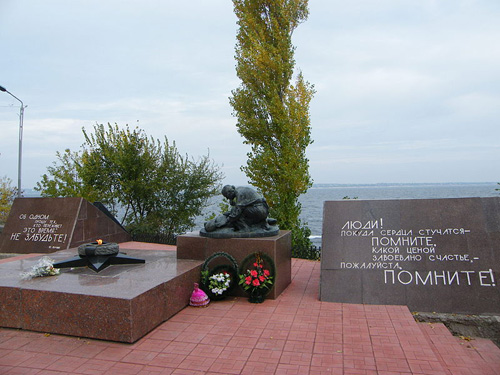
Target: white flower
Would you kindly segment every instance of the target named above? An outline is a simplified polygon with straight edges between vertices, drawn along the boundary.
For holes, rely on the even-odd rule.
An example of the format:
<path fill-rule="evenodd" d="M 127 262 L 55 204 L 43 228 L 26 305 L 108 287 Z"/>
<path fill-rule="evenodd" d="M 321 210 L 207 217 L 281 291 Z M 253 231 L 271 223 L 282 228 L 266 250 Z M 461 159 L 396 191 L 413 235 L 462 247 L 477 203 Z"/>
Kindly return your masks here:
<path fill-rule="evenodd" d="M 54 260 L 48 257 L 44 256 L 33 266 L 32 266 L 31 270 L 23 273 L 21 273 L 21 279 L 28 280 L 37 277 L 50 276 L 59 275 L 60 273 L 59 269 L 54 268 L 53 265 Z"/>
<path fill-rule="evenodd" d="M 221 273 L 217 274 L 214 274 L 209 277 L 210 283 L 209 282 L 209 287 L 212 293 L 221 295 L 229 288 L 231 279 L 230 275 L 227 273 Z"/>

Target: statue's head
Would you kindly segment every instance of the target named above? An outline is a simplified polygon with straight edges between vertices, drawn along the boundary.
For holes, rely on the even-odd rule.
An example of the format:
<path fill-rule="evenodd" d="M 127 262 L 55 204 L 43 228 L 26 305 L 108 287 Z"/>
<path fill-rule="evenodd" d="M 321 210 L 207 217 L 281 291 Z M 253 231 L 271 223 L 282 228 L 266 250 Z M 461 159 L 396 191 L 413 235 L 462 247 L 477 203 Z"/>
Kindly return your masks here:
<path fill-rule="evenodd" d="M 230 200 L 234 198 L 236 189 L 235 186 L 231 185 L 225 185 L 222 190 L 222 195 L 226 198 Z"/>

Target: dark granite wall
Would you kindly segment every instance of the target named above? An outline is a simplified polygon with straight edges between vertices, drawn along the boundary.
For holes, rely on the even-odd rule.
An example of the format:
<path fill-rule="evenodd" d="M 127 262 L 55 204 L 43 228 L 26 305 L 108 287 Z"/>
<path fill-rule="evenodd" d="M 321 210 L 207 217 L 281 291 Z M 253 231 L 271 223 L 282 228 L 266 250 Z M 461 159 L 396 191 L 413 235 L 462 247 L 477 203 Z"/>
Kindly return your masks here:
<path fill-rule="evenodd" d="M 500 313 L 500 197 L 489 198 L 428 199 L 422 200 L 360 200 L 328 201 L 324 203 L 323 237 L 321 267 L 320 299 L 324 301 L 373 304 L 396 304 L 407 305 L 413 311 L 447 312 L 452 313 Z"/>

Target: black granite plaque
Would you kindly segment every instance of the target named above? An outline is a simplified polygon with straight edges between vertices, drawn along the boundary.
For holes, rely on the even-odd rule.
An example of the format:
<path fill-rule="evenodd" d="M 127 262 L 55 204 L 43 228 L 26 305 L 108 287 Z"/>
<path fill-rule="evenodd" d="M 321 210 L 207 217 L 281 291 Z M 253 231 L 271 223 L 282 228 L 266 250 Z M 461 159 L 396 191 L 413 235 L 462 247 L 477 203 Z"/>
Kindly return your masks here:
<path fill-rule="evenodd" d="M 413 311 L 422 311 L 460 313 L 500 313 L 500 197 L 488 198 L 433 199 L 413 200 L 358 200 L 328 201 L 324 203 L 323 237 L 321 263 L 320 297 L 322 301 L 371 304 L 395 304 L 406 305 Z"/>
<path fill-rule="evenodd" d="M 106 242 L 121 242 L 130 240 L 129 234 L 117 223 L 107 216 L 107 214 L 82 198 L 16 198 L 12 207 L 8 219 L 0 236 L 0 253 L 49 253 L 78 246 L 84 243 L 101 239 Z"/>

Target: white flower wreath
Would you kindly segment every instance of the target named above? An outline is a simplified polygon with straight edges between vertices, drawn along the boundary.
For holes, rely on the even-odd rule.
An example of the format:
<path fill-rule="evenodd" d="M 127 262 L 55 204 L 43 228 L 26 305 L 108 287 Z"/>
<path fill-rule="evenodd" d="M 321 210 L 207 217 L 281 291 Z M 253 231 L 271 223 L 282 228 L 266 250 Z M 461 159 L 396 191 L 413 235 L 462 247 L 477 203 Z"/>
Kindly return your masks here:
<path fill-rule="evenodd" d="M 209 288 L 213 294 L 220 295 L 221 295 L 229 288 L 230 284 L 230 277 L 229 273 L 226 273 L 223 272 L 209 276 Z"/>

